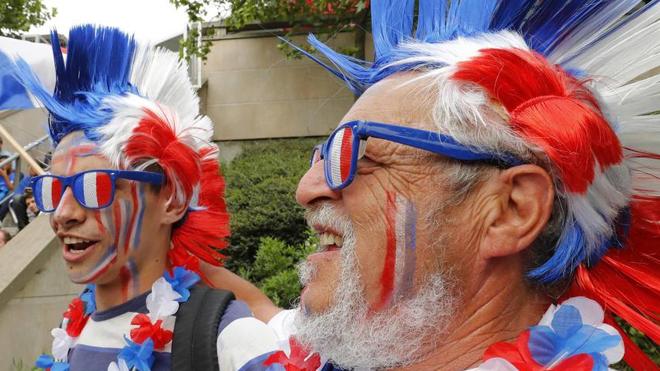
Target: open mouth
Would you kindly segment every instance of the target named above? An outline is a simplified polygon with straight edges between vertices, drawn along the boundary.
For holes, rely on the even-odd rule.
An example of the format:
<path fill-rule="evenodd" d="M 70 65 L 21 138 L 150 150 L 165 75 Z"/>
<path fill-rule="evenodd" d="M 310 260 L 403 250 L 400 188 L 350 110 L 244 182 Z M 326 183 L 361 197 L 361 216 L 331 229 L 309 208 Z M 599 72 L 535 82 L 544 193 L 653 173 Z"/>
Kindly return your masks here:
<path fill-rule="evenodd" d="M 333 251 L 341 249 L 343 245 L 343 237 L 339 235 L 329 231 L 324 231 L 326 232 L 319 233 L 319 248 L 320 252 Z"/>
<path fill-rule="evenodd" d="M 64 237 L 63 240 L 65 252 L 74 256 L 78 256 L 84 254 L 91 246 L 95 245 L 98 241 L 82 239 L 74 237 Z"/>

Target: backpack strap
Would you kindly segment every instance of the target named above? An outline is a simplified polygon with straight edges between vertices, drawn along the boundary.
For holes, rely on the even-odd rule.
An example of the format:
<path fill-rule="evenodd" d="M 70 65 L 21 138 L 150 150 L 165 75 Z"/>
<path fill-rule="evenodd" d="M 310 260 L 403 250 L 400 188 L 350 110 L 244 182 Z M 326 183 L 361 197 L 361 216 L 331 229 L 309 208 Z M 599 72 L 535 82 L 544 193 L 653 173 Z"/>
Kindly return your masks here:
<path fill-rule="evenodd" d="M 172 346 L 172 370 L 182 371 L 205 370 L 219 370 L 216 344 L 218 335 L 218 327 L 222 317 L 229 303 L 236 298 L 231 291 L 212 289 L 202 284 L 194 286 L 191 290 L 191 295 L 188 301 L 181 304 L 176 316 Z"/>

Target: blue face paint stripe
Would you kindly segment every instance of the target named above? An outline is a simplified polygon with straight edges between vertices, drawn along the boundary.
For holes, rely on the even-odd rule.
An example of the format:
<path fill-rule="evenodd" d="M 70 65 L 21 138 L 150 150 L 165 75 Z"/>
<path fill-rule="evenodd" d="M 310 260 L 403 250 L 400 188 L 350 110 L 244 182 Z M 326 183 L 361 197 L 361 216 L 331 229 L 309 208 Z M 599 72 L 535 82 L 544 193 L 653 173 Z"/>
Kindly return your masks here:
<path fill-rule="evenodd" d="M 133 237 L 133 247 L 135 250 L 139 246 L 140 242 L 142 223 L 143 218 L 144 214 L 145 205 L 144 184 L 140 183 L 138 186 L 138 207 L 137 205 L 139 211 L 136 223 L 136 225 L 133 229 L 134 236 Z"/>
<path fill-rule="evenodd" d="M 140 292 L 139 291 L 139 275 L 136 262 L 133 258 L 129 258 L 127 263 L 129 271 L 131 275 L 133 294 L 134 295 L 135 295 Z"/>
<path fill-rule="evenodd" d="M 406 206 L 405 215 L 405 247 L 404 270 L 401 286 L 403 292 L 408 292 L 412 290 L 414 286 L 414 274 L 416 267 L 416 216 L 417 212 L 413 202 L 408 202 Z"/>

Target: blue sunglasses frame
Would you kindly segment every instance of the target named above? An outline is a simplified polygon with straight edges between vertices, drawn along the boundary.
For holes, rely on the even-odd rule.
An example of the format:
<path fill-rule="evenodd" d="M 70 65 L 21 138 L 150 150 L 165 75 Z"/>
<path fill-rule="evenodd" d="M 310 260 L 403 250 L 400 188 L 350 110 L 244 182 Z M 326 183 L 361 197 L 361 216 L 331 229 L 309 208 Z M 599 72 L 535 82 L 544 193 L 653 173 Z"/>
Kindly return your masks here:
<path fill-rule="evenodd" d="M 369 121 L 356 120 L 345 123 L 335 129 L 325 142 L 314 147 L 310 163 L 310 167 L 319 160 L 327 157 L 330 146 L 335 136 L 343 129 L 349 128 L 353 131 L 351 160 L 348 179 L 335 187 L 330 181 L 332 172 L 330 161 L 324 161 L 324 172 L 327 185 L 334 190 L 340 190 L 346 187 L 353 181 L 356 172 L 358 156 L 360 149 L 360 142 L 365 141 L 370 137 L 386 140 L 435 153 L 458 161 L 478 161 L 491 163 L 506 167 L 512 167 L 524 164 L 524 162 L 514 156 L 503 154 L 495 154 L 477 150 L 471 147 L 458 143 L 453 137 L 435 132 L 402 126 Z M 316 158 L 317 153 L 321 156 Z"/>
<path fill-rule="evenodd" d="M 96 169 L 83 171 L 67 177 L 48 174 L 35 177 L 31 179 L 31 184 L 36 205 L 43 212 L 52 212 L 56 210 L 60 202 L 51 209 L 45 209 L 43 206 L 43 201 L 41 193 L 41 180 L 47 178 L 56 178 L 62 183 L 60 199 L 68 187 L 71 187 L 75 199 L 81 206 L 87 209 L 102 209 L 112 204 L 115 196 L 116 184 L 116 179 L 123 179 L 144 182 L 152 184 L 163 184 L 164 180 L 164 175 L 160 173 L 141 171 L 130 171 L 107 169 Z M 88 173 L 99 172 L 109 174 L 111 181 L 111 194 L 109 202 L 103 206 L 91 207 L 85 205 L 84 196 L 84 190 L 76 186 L 76 180 Z"/>

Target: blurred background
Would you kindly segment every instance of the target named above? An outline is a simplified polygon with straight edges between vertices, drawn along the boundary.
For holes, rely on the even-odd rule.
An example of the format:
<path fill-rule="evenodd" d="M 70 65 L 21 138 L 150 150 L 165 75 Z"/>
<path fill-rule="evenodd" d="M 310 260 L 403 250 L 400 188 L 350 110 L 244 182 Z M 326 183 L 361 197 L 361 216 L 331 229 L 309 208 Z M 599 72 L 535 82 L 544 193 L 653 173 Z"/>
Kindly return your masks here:
<path fill-rule="evenodd" d="M 90 23 L 117 27 L 136 34 L 136 38 L 177 52 L 189 64 L 189 76 L 200 96 L 200 109 L 214 121 L 215 139 L 220 148 L 220 159 L 227 184 L 226 199 L 232 215 L 230 247 L 223 251 L 228 268 L 257 284 L 278 306 L 289 307 L 295 305 L 300 291 L 295 264 L 316 248 L 316 240 L 305 224 L 301 208 L 293 201 L 296 184 L 308 167 L 311 148 L 332 131 L 356 99 L 343 83 L 281 41 L 283 36 L 311 52 L 304 41 L 307 34 L 312 32 L 341 52 L 368 59 L 373 55 L 369 26 L 369 0 L 131 0 L 0 0 L 0 49 L 15 51 L 46 75 L 52 67 L 50 32 L 55 29 L 65 52 L 68 29 L 75 24 Z M 50 329 L 57 325 L 67 304 L 82 289 L 68 281 L 60 254 L 46 218 L 29 215 L 29 196 L 19 189 L 3 194 L 0 183 L 0 216 L 2 223 L 0 238 L 0 369 L 31 370 L 34 358 L 50 349 Z M 0 90 L 0 138 L 5 142 L 0 148 L 0 168 L 13 175 L 10 180 L 18 185 L 30 176 L 27 157 L 35 159 L 41 167 L 47 166 L 50 144 L 45 136 L 47 115 L 27 99 L 23 110 L 3 110 L 3 94 Z M 658 347 L 641 333 L 630 330 L 638 343 L 660 364 Z M 22 204 L 28 219 L 22 219 Z M 25 157 L 17 146 L 28 152 Z M 627 369 L 622 362 L 616 368 Z"/>

